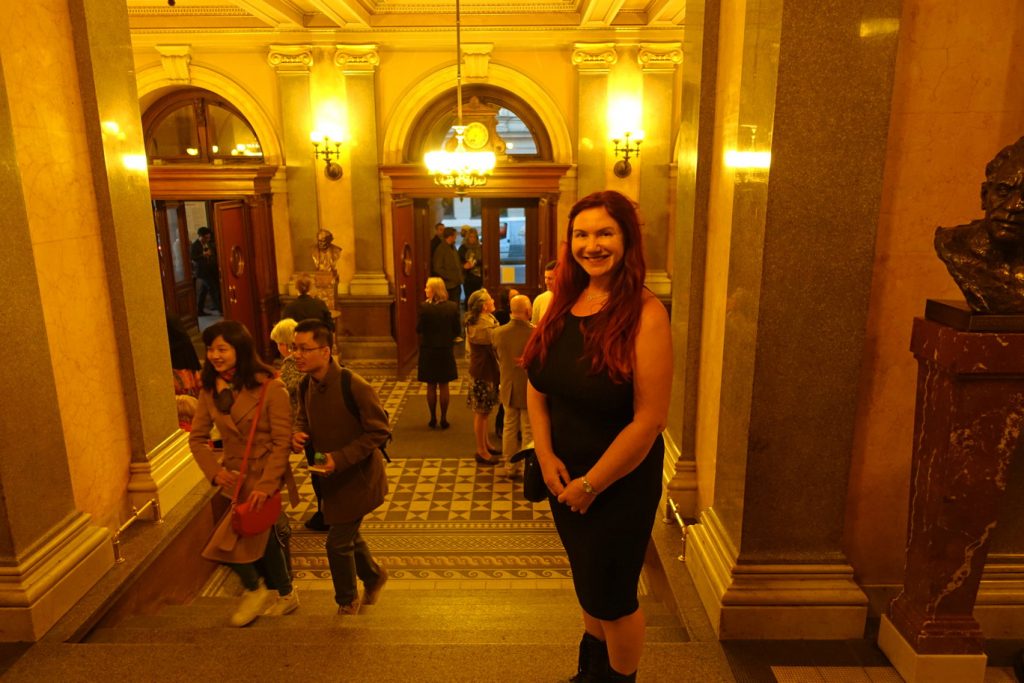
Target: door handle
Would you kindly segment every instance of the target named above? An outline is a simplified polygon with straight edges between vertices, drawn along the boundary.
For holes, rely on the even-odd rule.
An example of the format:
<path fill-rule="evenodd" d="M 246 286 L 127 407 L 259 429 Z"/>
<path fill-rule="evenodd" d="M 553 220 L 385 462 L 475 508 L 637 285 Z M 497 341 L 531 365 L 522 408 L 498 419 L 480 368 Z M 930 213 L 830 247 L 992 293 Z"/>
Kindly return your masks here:
<path fill-rule="evenodd" d="M 238 304 L 237 292 L 237 288 L 233 285 L 229 285 L 228 289 L 229 297 L 229 302 L 233 304 Z"/>
<path fill-rule="evenodd" d="M 407 288 L 405 284 L 401 284 L 399 288 L 399 302 L 403 303 L 407 302 L 406 292 Z"/>

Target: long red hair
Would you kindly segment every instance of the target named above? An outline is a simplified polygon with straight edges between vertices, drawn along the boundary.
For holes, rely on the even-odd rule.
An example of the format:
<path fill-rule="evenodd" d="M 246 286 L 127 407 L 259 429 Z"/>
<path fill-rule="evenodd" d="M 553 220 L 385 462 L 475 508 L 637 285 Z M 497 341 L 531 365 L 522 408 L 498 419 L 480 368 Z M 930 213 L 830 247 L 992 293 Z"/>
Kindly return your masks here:
<path fill-rule="evenodd" d="M 584 357 L 591 359 L 591 374 L 607 373 L 614 382 L 628 382 L 632 376 L 635 340 L 639 327 L 646 270 L 643 252 L 639 218 L 633 201 L 615 191 L 607 190 L 590 194 L 577 202 L 570 211 L 565 241 L 561 245 L 558 265 L 556 269 L 553 298 L 544 316 L 525 347 L 521 363 L 526 368 L 536 359 L 545 362 L 549 347 L 562 331 L 566 315 L 589 283 L 589 275 L 575 260 L 570 248 L 575 218 L 583 211 L 594 208 L 604 208 L 620 227 L 623 236 L 624 258 L 613 273 L 609 299 L 599 312 L 586 318 L 582 325 L 584 340 Z"/>

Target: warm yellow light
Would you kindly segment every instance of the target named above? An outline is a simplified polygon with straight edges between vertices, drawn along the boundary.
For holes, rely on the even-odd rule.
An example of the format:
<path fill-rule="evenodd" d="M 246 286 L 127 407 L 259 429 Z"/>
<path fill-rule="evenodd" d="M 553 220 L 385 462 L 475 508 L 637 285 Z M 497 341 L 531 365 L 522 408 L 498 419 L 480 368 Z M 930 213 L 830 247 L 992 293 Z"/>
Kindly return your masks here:
<path fill-rule="evenodd" d="M 125 168 L 131 171 L 136 171 L 147 172 L 147 157 L 142 154 L 125 154 L 121 156 L 122 163 Z"/>
<path fill-rule="evenodd" d="M 496 155 L 489 151 L 467 151 L 463 144 L 461 133 L 456 133 L 456 148 L 452 151 L 439 150 L 425 153 L 424 161 L 429 171 L 434 177 L 435 183 L 443 187 L 451 188 L 460 193 L 470 188 L 483 186 L 487 181 L 487 176 L 491 174 L 496 164 Z"/>
<path fill-rule="evenodd" d="M 861 22 L 859 32 L 860 37 L 864 38 L 895 34 L 899 28 L 899 20 L 894 18 L 879 18 L 865 20 Z"/>
<path fill-rule="evenodd" d="M 766 169 L 770 168 L 771 160 L 771 152 L 759 152 L 730 150 L 726 150 L 725 155 L 725 166 L 737 170 L 747 170 Z"/>
<path fill-rule="evenodd" d="M 623 96 L 611 101 L 608 112 L 608 130 L 611 139 L 623 139 L 628 132 L 634 141 L 643 140 L 644 133 L 642 129 L 642 111 L 640 101 L 634 98 Z"/>
<path fill-rule="evenodd" d="M 219 146 L 215 145 L 214 144 L 211 148 L 214 154 L 219 153 Z"/>
<path fill-rule="evenodd" d="M 186 153 L 190 156 L 198 156 L 199 152 L 197 148 L 193 147 L 188 147 L 190 148 L 186 148 Z"/>

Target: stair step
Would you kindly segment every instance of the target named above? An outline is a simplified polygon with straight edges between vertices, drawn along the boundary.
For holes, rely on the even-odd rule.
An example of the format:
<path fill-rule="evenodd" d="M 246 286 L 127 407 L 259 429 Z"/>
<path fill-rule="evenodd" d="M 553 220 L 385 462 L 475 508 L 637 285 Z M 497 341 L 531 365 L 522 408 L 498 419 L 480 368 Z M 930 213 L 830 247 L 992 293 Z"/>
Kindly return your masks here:
<path fill-rule="evenodd" d="M 333 649 L 343 643 L 347 646 L 380 643 L 436 644 L 455 643 L 462 645 L 561 644 L 571 645 L 578 642 L 582 632 L 582 626 L 555 628 L 496 628 L 486 629 L 458 628 L 438 629 L 423 623 L 417 628 L 393 628 L 367 627 L 359 623 L 358 618 L 346 617 L 323 621 L 316 627 L 306 626 L 300 630 L 284 626 L 290 617 L 262 617 L 247 628 L 228 627 L 226 617 L 216 627 L 170 628 L 140 625 L 98 629 L 89 636 L 88 643 L 202 643 L 214 639 L 225 646 L 242 647 L 276 644 L 297 645 L 314 648 L 323 647 Z M 646 638 L 647 643 L 681 643 L 690 641 L 684 628 L 676 627 L 647 627 Z"/>
<path fill-rule="evenodd" d="M 302 604 L 293 614 L 278 618 L 272 617 L 257 619 L 250 628 L 257 629 L 270 628 L 278 631 L 296 629 L 372 629 L 383 631 L 404 629 L 440 631 L 458 629 L 499 633 L 510 630 L 525 631 L 548 628 L 573 630 L 578 632 L 583 625 L 579 613 L 562 609 L 545 610 L 538 607 L 531 611 L 505 610 L 501 605 L 484 611 L 452 609 L 446 612 L 403 611 L 384 613 L 376 611 L 381 605 L 365 607 L 359 615 L 338 617 L 333 602 L 331 607 L 317 608 Z M 133 616 L 124 620 L 118 627 L 189 630 L 224 627 L 234 609 L 234 603 L 214 609 L 205 609 L 201 611 L 185 611 L 149 616 Z M 679 627 L 678 621 L 671 615 L 648 615 L 647 622 L 649 627 Z"/>
<path fill-rule="evenodd" d="M 37 683 L 41 681 L 60 681 L 64 683 L 93 683 L 101 672 L 104 680 L 189 681 L 225 680 L 304 681 L 357 681 L 361 683 L 393 683 L 397 681 L 416 681 L 420 683 L 518 682 L 551 681 L 570 674 L 576 663 L 576 644 L 531 643 L 501 645 L 421 644 L 411 649 L 407 643 L 348 644 L 342 641 L 316 648 L 288 646 L 268 647 L 263 643 L 246 647 L 227 647 L 216 637 L 201 643 L 92 644 L 38 643 L 4 673 L 4 683 Z M 734 680 L 718 642 L 694 643 L 647 643 L 640 665 L 640 679 L 645 683 L 723 683 Z"/>

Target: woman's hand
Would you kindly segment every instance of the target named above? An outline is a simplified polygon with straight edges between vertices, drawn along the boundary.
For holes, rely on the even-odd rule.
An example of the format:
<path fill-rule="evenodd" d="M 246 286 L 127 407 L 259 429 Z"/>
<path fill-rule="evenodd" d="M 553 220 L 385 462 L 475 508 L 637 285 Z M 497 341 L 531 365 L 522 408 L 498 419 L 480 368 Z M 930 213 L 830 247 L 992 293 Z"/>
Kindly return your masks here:
<path fill-rule="evenodd" d="M 248 497 L 247 501 L 253 511 L 258 511 L 262 506 L 269 496 L 267 493 L 257 490 L 253 490 Z"/>
<path fill-rule="evenodd" d="M 548 457 L 542 457 L 538 455 L 538 461 L 541 467 L 544 482 L 551 493 L 556 496 L 560 496 L 570 480 L 570 476 L 564 464 L 560 459 L 553 455 Z"/>
<path fill-rule="evenodd" d="M 293 453 L 298 453 L 303 451 L 306 442 L 310 436 L 305 432 L 297 432 L 292 434 L 291 446 Z"/>
<path fill-rule="evenodd" d="M 237 483 L 238 472 L 229 471 L 225 468 L 221 468 L 221 470 L 216 474 L 214 479 L 217 485 L 223 488 L 228 489 L 235 487 Z"/>
<path fill-rule="evenodd" d="M 582 478 L 577 478 L 568 483 L 568 484 L 558 496 L 558 501 L 569 506 L 572 511 L 585 514 L 592 503 L 596 498 L 595 494 L 587 493 L 584 489 L 582 483 Z"/>

